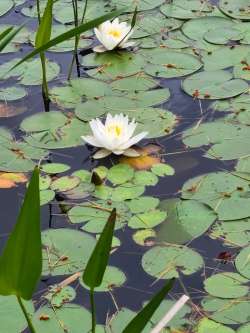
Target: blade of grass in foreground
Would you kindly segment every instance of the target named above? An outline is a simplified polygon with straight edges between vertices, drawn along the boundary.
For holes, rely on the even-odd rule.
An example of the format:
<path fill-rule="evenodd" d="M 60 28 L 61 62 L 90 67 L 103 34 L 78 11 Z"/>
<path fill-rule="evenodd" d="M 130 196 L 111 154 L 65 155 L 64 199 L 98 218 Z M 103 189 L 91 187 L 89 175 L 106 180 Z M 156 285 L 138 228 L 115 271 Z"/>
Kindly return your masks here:
<path fill-rule="evenodd" d="M 15 27 L 11 27 L 3 31 L 0 35 L 0 52 L 8 45 L 19 32 L 24 26 L 24 24 L 19 27 L 15 29 L 13 28 Z"/>
<path fill-rule="evenodd" d="M 140 311 L 126 327 L 123 331 L 122 333 L 141 333 L 147 324 L 150 320 L 152 316 L 159 306 L 167 294 L 172 288 L 174 283 L 174 279 L 168 281 L 164 287 L 158 292 L 144 308 Z"/>
<path fill-rule="evenodd" d="M 41 242 L 40 219 L 40 208 L 39 185 L 39 171 L 37 167 L 34 171 L 23 202 L 16 225 L 10 235 L 6 245 L 0 258 L 0 295 L 15 295 L 26 300 L 30 300 L 40 278 L 42 269 L 42 249 Z"/>
<path fill-rule="evenodd" d="M 95 315 L 94 292 L 94 288 L 99 286 L 102 282 L 105 271 L 108 264 L 109 257 L 111 249 L 115 223 L 116 219 L 116 209 L 113 209 L 99 239 L 91 256 L 88 262 L 82 278 L 84 283 L 90 288 L 90 298 L 92 317 L 92 333 L 95 333 L 95 328 L 96 324 Z"/>
<path fill-rule="evenodd" d="M 74 28 L 52 39 L 48 42 L 38 47 L 30 53 L 27 55 L 14 66 L 10 69 L 10 71 L 18 66 L 24 62 L 32 58 L 36 55 L 47 50 L 52 47 L 80 34 L 85 32 L 97 26 L 106 21 L 118 16 L 124 12 L 124 7 L 123 9 L 112 12 L 108 14 L 106 14 L 96 19 L 90 21 L 86 23 L 80 25 L 76 28 Z"/>

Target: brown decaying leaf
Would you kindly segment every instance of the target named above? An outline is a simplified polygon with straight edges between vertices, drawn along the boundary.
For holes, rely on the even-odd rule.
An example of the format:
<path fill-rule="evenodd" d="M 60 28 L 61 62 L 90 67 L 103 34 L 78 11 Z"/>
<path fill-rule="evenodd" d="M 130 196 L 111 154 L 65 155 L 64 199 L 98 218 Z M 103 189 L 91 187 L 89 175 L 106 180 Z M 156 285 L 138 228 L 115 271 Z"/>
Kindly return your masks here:
<path fill-rule="evenodd" d="M 0 172 L 0 188 L 4 189 L 9 188 L 15 187 L 17 183 L 23 183 L 27 181 L 27 177 L 22 173 L 14 173 Z"/>
<path fill-rule="evenodd" d="M 130 165 L 132 167 L 137 170 L 147 170 L 151 168 L 152 166 L 161 162 L 160 154 L 161 152 L 161 147 L 157 145 L 153 144 L 150 144 L 142 148 L 136 147 L 135 146 L 135 150 L 140 153 L 140 157 L 121 157 L 120 162 L 123 163 Z"/>

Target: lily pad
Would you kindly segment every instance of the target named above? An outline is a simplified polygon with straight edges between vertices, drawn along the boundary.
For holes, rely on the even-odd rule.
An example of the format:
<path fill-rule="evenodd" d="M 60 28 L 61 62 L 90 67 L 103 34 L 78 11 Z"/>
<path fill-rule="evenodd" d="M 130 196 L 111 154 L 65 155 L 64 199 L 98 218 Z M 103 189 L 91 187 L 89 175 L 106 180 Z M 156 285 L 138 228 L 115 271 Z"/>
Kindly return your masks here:
<path fill-rule="evenodd" d="M 68 171 L 70 168 L 70 166 L 65 164 L 59 163 L 50 163 L 46 164 L 43 164 L 41 167 L 42 171 L 48 174 L 53 174 L 62 173 Z"/>
<path fill-rule="evenodd" d="M 202 65 L 198 58 L 194 56 L 187 53 L 181 52 L 177 52 L 170 50 L 159 49 L 155 49 L 151 51 L 145 52 L 146 60 L 147 58 L 147 63 L 145 68 L 145 72 L 153 76 L 167 78 L 171 78 L 184 76 L 192 73 L 200 69 Z"/>
<path fill-rule="evenodd" d="M 161 223 L 166 219 L 167 215 L 167 213 L 163 211 L 157 210 L 159 209 L 155 209 L 153 210 L 135 215 L 129 220 L 128 225 L 130 228 L 137 229 L 143 229 L 152 228 Z"/>
<path fill-rule="evenodd" d="M 250 226 L 250 220 L 248 219 L 242 219 L 244 220 L 231 221 L 216 223 L 211 230 L 209 234 L 209 236 L 213 239 L 219 239 L 223 241 L 226 246 L 235 247 L 239 247 L 246 246 L 249 244 L 250 240 L 249 230 Z"/>
<path fill-rule="evenodd" d="M 2 88 L 0 90 L 0 100 L 3 101 L 14 101 L 22 98 L 26 96 L 27 95 L 27 91 L 23 87 L 19 87 L 18 86 L 14 87 Z"/>
<path fill-rule="evenodd" d="M 4 332 L 14 333 L 22 331 L 27 327 L 27 323 L 22 311 L 17 301 L 16 296 L 0 296 L 0 302 L 1 324 L 1 330 Z M 26 309 L 28 313 L 32 316 L 34 312 L 34 307 L 32 302 L 30 301 L 24 301 L 24 304 Z"/>
<path fill-rule="evenodd" d="M 84 269 L 93 250 L 95 245 L 96 241 L 93 237 L 83 232 L 78 231 L 64 228 L 65 229 L 52 229 L 46 230 L 42 232 L 43 254 L 43 275 L 50 275 L 54 276 L 72 274 L 76 272 L 81 271 Z"/>
<path fill-rule="evenodd" d="M 250 216 L 250 206 L 249 208 L 250 201 L 248 197 L 243 193 L 247 193 L 249 188 L 248 181 L 229 173 L 218 172 L 199 176 L 189 180 L 185 183 L 182 189 L 182 197 L 185 199 L 190 199 L 197 200 L 211 207 L 217 213 L 220 220 L 228 221 L 242 219 Z"/>
<path fill-rule="evenodd" d="M 13 1 L 11 0 L 5 0 L 1 2 L 0 5 L 0 16 L 2 16 L 8 12 L 14 5 Z"/>
<path fill-rule="evenodd" d="M 216 323 L 216 322 L 205 317 L 199 321 L 195 331 L 195 333 L 213 333 L 217 331 L 217 332 L 222 333 L 235 333 L 235 332 L 232 328 L 228 327 L 225 326 L 219 323 Z"/>
<path fill-rule="evenodd" d="M 183 90 L 192 97 L 196 97 L 200 99 L 223 99 L 236 96 L 247 91 L 248 89 L 248 84 L 244 81 L 240 79 L 233 79 L 233 75 L 228 72 L 219 70 L 217 71 L 201 72 L 194 74 L 183 81 L 182 86 Z"/>
<path fill-rule="evenodd" d="M 202 305 L 203 309 L 207 312 L 210 318 L 217 322 L 228 325 L 237 325 L 246 323 L 249 321 L 250 313 L 250 302 L 245 299 L 235 299 L 229 300 L 209 297 L 205 297 L 202 301 Z"/>
<path fill-rule="evenodd" d="M 75 333 L 87 333 L 91 328 L 91 315 L 89 311 L 83 307 L 77 304 L 67 304 L 67 305 L 57 309 L 46 306 L 41 307 L 35 314 L 32 319 L 32 322 L 36 331 L 40 332 L 55 333 L 62 333 L 62 328 Z M 84 321 L 84 327 L 82 324 Z"/>
<path fill-rule="evenodd" d="M 249 246 L 247 247 L 242 249 L 238 255 L 235 260 L 235 265 L 238 272 L 243 276 L 249 279 L 250 279 L 250 248 Z"/>
<path fill-rule="evenodd" d="M 216 297 L 225 298 L 229 298 L 229 299 L 242 297 L 247 295 L 249 291 L 249 287 L 247 286 L 248 280 L 240 275 L 240 274 L 228 272 L 224 272 L 222 273 L 214 274 L 205 280 L 204 285 L 205 290 L 211 295 Z"/>
<path fill-rule="evenodd" d="M 160 227 L 157 234 L 159 240 L 164 241 L 169 243 L 184 244 L 191 241 L 205 233 L 213 223 L 216 220 L 217 216 L 212 209 L 205 205 L 193 200 L 189 200 L 170 199 L 160 202 L 159 209 L 168 211 L 168 216 L 164 223 Z"/>
<path fill-rule="evenodd" d="M 110 168 L 107 174 L 107 179 L 113 183 L 114 184 L 120 184 L 125 183 L 129 181 L 133 178 L 134 174 L 134 170 L 130 166 L 123 164 L 118 164 Z"/>
<path fill-rule="evenodd" d="M 204 266 L 203 259 L 198 253 L 184 246 L 156 246 L 151 249 L 144 254 L 142 258 L 142 266 L 145 271 L 150 275 L 159 279 L 167 279 L 175 277 L 178 278 L 179 274 L 190 275 L 198 271 Z"/>
<path fill-rule="evenodd" d="M 126 277 L 124 273 L 119 269 L 117 267 L 111 266 L 107 266 L 106 270 L 104 274 L 102 284 L 99 286 L 95 288 L 95 292 L 104 292 L 111 291 L 122 286 L 126 281 Z M 80 283 L 84 288 L 89 289 L 82 281 L 81 277 L 80 280 L 79 278 Z"/>
<path fill-rule="evenodd" d="M 248 0 L 237 0 L 237 2 L 233 1 L 235 0 L 230 0 L 224 1 L 226 0 L 220 0 L 219 5 L 220 10 L 226 14 L 227 15 L 235 19 L 250 21 L 249 4 Z"/>

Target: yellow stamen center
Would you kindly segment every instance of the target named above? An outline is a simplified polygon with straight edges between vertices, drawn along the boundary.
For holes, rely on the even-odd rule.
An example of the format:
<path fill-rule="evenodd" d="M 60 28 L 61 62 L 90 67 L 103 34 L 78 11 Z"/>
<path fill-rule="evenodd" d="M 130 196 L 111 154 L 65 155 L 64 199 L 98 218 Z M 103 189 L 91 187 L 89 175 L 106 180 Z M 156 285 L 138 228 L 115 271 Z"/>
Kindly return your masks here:
<path fill-rule="evenodd" d="M 121 36 L 121 31 L 113 28 L 114 29 L 110 29 L 108 32 L 108 34 L 114 37 L 115 38 L 120 38 Z"/>
<path fill-rule="evenodd" d="M 117 137 L 119 137 L 120 136 L 122 132 L 122 128 L 118 125 L 110 125 L 107 129 L 109 134 L 113 134 Z"/>

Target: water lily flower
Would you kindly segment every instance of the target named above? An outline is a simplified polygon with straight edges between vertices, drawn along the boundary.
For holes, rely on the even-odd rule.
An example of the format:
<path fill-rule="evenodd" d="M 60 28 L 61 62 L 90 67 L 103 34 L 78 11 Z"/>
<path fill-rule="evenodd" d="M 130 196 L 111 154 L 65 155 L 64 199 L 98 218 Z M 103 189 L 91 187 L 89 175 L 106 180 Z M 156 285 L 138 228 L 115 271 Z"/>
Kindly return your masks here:
<path fill-rule="evenodd" d="M 128 42 L 129 37 L 133 34 L 133 29 L 131 29 L 131 25 L 130 25 L 125 22 L 123 22 L 119 23 L 119 19 L 117 18 L 112 21 L 107 21 L 98 26 L 98 28 L 95 28 L 94 31 L 97 38 L 100 42 L 102 44 L 97 46 L 92 49 L 96 52 L 104 52 L 110 50 L 112 50 L 118 47 L 121 48 L 126 48 L 134 45 L 134 42 Z"/>
<path fill-rule="evenodd" d="M 91 136 L 82 136 L 82 139 L 87 143 L 93 146 L 100 148 L 94 155 L 93 157 L 97 159 L 106 157 L 112 153 L 116 155 L 123 155 L 133 157 L 141 155 L 135 150 L 130 147 L 134 145 L 147 136 L 148 132 L 142 132 L 134 136 L 133 135 L 137 126 L 137 124 L 134 119 L 130 123 L 128 117 L 122 114 L 113 116 L 109 113 L 106 118 L 105 124 L 102 123 L 100 119 L 94 119 L 89 122 L 93 135 Z"/>

